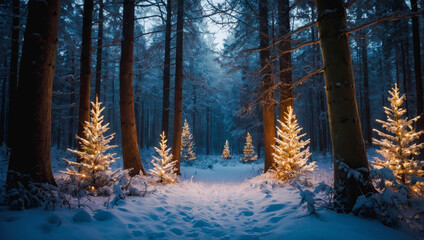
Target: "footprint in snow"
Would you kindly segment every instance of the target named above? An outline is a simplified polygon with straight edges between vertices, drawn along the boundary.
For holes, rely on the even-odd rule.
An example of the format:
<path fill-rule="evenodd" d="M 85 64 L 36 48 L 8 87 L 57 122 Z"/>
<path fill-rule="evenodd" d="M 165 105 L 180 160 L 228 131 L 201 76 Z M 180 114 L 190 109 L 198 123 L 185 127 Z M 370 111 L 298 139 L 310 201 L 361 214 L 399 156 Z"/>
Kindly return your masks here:
<path fill-rule="evenodd" d="M 128 219 L 128 220 L 132 222 L 138 222 L 136 223 L 141 222 L 141 219 L 137 217 L 133 216 L 130 216 L 126 218 Z"/>
<path fill-rule="evenodd" d="M 167 211 L 162 207 L 156 207 L 155 210 L 159 212 L 162 212 Z"/>
<path fill-rule="evenodd" d="M 170 229 L 171 232 L 179 236 L 183 234 L 183 231 L 181 229 L 175 228 Z"/>
<path fill-rule="evenodd" d="M 270 218 L 270 222 L 273 223 L 277 223 L 285 217 L 280 216 L 278 217 L 274 217 Z"/>
<path fill-rule="evenodd" d="M 123 212 L 130 212 L 126 209 L 124 208 L 116 208 L 120 211 Z"/>
<path fill-rule="evenodd" d="M 194 221 L 193 227 L 198 228 L 210 227 L 210 223 L 207 222 L 203 220 L 198 220 Z"/>
<path fill-rule="evenodd" d="M 238 216 L 252 216 L 255 214 L 251 211 L 247 210 L 240 212 Z"/>
<path fill-rule="evenodd" d="M 130 229 L 136 228 L 135 227 L 135 225 L 131 224 L 129 224 L 126 226 Z"/>
<path fill-rule="evenodd" d="M 285 204 L 272 204 L 268 206 L 267 206 L 263 212 L 272 212 L 280 210 L 284 208 L 285 206 Z"/>
<path fill-rule="evenodd" d="M 150 214 L 149 215 L 149 216 L 152 220 L 157 221 L 159 220 L 159 218 L 156 214 L 152 213 Z"/>
<path fill-rule="evenodd" d="M 143 232 L 136 230 L 134 231 L 132 231 L 133 236 L 135 237 L 139 237 L 143 236 Z"/>

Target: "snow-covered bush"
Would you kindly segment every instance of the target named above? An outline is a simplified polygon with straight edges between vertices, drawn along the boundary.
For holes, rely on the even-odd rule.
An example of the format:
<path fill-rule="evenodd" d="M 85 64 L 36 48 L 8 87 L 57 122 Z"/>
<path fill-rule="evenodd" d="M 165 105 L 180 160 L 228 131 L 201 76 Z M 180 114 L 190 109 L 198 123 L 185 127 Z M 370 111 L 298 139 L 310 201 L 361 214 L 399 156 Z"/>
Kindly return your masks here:
<path fill-rule="evenodd" d="M 224 146 L 224 151 L 223 149 L 222 157 L 225 159 L 229 159 L 231 158 L 231 154 L 229 148 L 229 143 L 227 139 L 226 142 Z"/>
<path fill-rule="evenodd" d="M 243 162 L 249 162 L 257 160 L 257 156 L 255 152 L 252 140 L 252 138 L 249 132 L 248 132 L 246 136 L 246 142 L 243 150 L 244 156 L 241 160 Z"/>
<path fill-rule="evenodd" d="M 380 169 L 373 169 L 370 173 L 370 178 L 373 182 L 377 192 L 360 196 L 357 200 L 352 210 L 356 214 L 369 217 L 375 217 L 381 220 L 386 225 L 394 227 L 399 226 L 401 222 L 405 222 L 413 224 L 414 220 L 413 218 L 407 216 L 406 212 L 413 213 L 418 211 L 415 205 L 416 201 L 412 201 L 408 196 L 409 186 L 398 182 L 396 177 L 391 169 L 382 168 Z"/>
<path fill-rule="evenodd" d="M 71 152 L 77 155 L 78 160 L 76 162 L 64 159 L 68 164 L 70 168 L 67 168 L 66 171 L 59 171 L 70 176 L 69 183 L 75 185 L 75 189 L 70 192 L 85 190 L 91 191 L 92 195 L 105 194 L 103 187 L 111 186 L 116 180 L 114 175 L 121 170 L 111 171 L 110 164 L 116 160 L 115 153 L 107 153 L 107 151 L 117 147 L 116 145 L 109 145 L 115 134 L 111 134 L 105 137 L 104 135 L 109 129 L 107 124 L 103 125 L 103 121 L 104 117 L 101 114 L 105 108 L 101 108 L 101 104 L 96 97 L 96 103 L 91 102 L 92 108 L 90 122 L 85 122 L 84 136 L 76 136 L 81 147 L 81 151 L 79 150 L 67 149 Z"/>
<path fill-rule="evenodd" d="M 196 160 L 196 158 L 194 150 L 194 143 L 192 134 L 191 134 L 189 126 L 187 120 L 185 119 L 182 131 L 181 140 L 181 155 L 183 160 L 186 161 L 192 161 Z"/>
<path fill-rule="evenodd" d="M 159 136 L 161 137 L 160 148 L 160 149 L 156 147 L 155 148 L 160 157 L 160 158 L 153 156 L 152 164 L 154 165 L 154 169 L 151 169 L 150 172 L 156 179 L 157 182 L 166 183 L 175 183 L 177 178 L 175 171 L 175 166 L 176 162 L 172 159 L 172 154 L 169 154 L 171 148 L 167 148 L 167 142 L 166 137 L 164 132 Z"/>
<path fill-rule="evenodd" d="M 11 210 L 22 210 L 30 208 L 38 207 L 42 207 L 47 210 L 53 210 L 58 207 L 66 206 L 71 207 L 70 203 L 70 199 L 57 187 L 49 184 L 43 183 L 39 183 L 31 181 L 30 178 L 23 175 L 19 173 L 13 173 L 19 176 L 20 181 L 16 182 L 13 186 L 10 185 L 6 188 L 2 189 L 0 196 L 0 202 L 3 204 L 8 205 Z"/>
<path fill-rule="evenodd" d="M 300 134 L 302 128 L 299 127 L 297 120 L 292 108 L 290 106 L 284 117 L 284 122 L 277 120 L 280 124 L 281 128 L 277 127 L 277 137 L 275 138 L 276 144 L 272 146 L 274 149 L 273 157 L 274 163 L 275 178 L 285 181 L 291 179 L 296 178 L 306 173 L 315 171 L 316 167 L 315 162 L 308 163 L 308 160 L 311 154 L 307 146 L 310 141 L 309 139 L 305 141 L 301 140 L 307 133 Z"/>
<path fill-rule="evenodd" d="M 386 168 L 391 169 L 398 182 L 409 185 L 410 189 L 414 191 L 409 193 L 411 194 L 423 197 L 424 192 L 424 185 L 419 181 L 412 181 L 413 178 L 417 179 L 424 176 L 424 161 L 416 160 L 412 156 L 420 154 L 420 149 L 424 148 L 424 143 L 415 143 L 424 132 L 424 131 L 416 132 L 413 126 L 420 116 L 408 120 L 408 118 L 403 116 L 407 111 L 401 107 L 406 97 L 404 93 L 401 97 L 397 85 L 389 92 L 390 96 L 388 99 L 390 103 L 390 108 L 384 107 L 385 112 L 387 116 L 387 121 L 377 120 L 387 132 L 382 132 L 375 129 L 374 130 L 382 139 L 377 139 L 373 138 L 373 143 L 381 147 L 382 148 L 376 151 L 385 159 L 382 160 L 377 157 L 375 159 L 375 168 Z"/>

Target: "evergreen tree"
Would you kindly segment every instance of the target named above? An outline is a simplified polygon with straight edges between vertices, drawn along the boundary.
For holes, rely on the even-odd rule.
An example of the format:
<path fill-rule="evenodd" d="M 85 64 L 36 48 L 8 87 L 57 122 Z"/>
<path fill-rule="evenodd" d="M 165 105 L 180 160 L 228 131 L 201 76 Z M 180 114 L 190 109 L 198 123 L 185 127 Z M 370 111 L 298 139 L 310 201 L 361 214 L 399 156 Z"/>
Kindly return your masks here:
<path fill-rule="evenodd" d="M 403 116 L 407 111 L 401 107 L 405 99 L 405 93 L 401 97 L 396 83 L 395 87 L 389 92 L 390 96 L 388 99 L 392 108 L 384 107 L 385 113 L 387 116 L 387 121 L 377 120 L 376 121 L 381 124 L 384 129 L 386 129 L 386 133 L 380 131 L 375 129 L 373 130 L 383 139 L 379 140 L 373 138 L 373 143 L 381 147 L 381 149 L 376 151 L 383 156 L 384 160 L 380 160 L 377 156 L 375 159 L 375 166 L 378 168 L 388 168 L 392 170 L 396 178 L 401 182 L 405 184 L 411 184 L 411 178 L 415 176 L 424 176 L 424 172 L 422 168 L 424 165 L 424 161 L 414 160 L 413 155 L 418 155 L 420 154 L 419 150 L 424 147 L 424 143 L 414 143 L 415 140 L 419 139 L 421 134 L 424 134 L 424 131 L 415 132 L 413 125 L 420 117 L 420 116 L 408 120 L 408 118 Z"/>
<path fill-rule="evenodd" d="M 227 139 L 226 142 L 224 146 L 224 151 L 223 149 L 222 157 L 225 159 L 229 159 L 231 158 L 231 154 L 229 148 L 229 143 Z"/>
<path fill-rule="evenodd" d="M 150 170 L 150 173 L 155 176 L 156 176 L 158 182 L 165 183 L 175 183 L 176 181 L 176 171 L 175 167 L 176 161 L 172 160 L 173 155 L 169 153 L 171 149 L 172 148 L 167 148 L 167 142 L 165 134 L 165 132 L 164 132 L 159 136 L 161 137 L 160 148 L 155 147 L 156 152 L 159 154 L 160 158 L 153 156 L 154 160 L 152 160 L 152 164 L 154 165 L 154 169 Z"/>
<path fill-rule="evenodd" d="M 193 148 L 194 146 L 193 137 L 190 131 L 190 129 L 187 121 L 185 118 L 184 125 L 182 130 L 181 145 L 181 156 L 183 157 L 184 161 L 192 161 L 196 159 L 196 157 Z"/>
<path fill-rule="evenodd" d="M 276 143 L 273 147 L 275 151 L 273 155 L 274 160 L 275 178 L 282 180 L 287 180 L 299 177 L 302 174 L 314 171 L 316 167 L 315 162 L 307 163 L 311 154 L 307 146 L 310 142 L 309 139 L 305 141 L 301 140 L 307 133 L 300 134 L 302 129 L 299 126 L 295 115 L 291 106 L 289 106 L 284 118 L 284 122 L 277 120 L 280 124 L 281 128 L 276 127 L 277 129 L 277 136 L 275 139 Z"/>
<path fill-rule="evenodd" d="M 257 159 L 257 155 L 255 154 L 254 147 L 252 142 L 252 138 L 249 132 L 248 131 L 246 138 L 246 142 L 243 150 L 244 154 L 244 156 L 241 160 L 241 161 L 246 162 L 254 161 Z"/>
<path fill-rule="evenodd" d="M 101 108 L 101 104 L 96 97 L 96 103 L 91 102 L 91 117 L 90 122 L 85 122 L 83 136 L 76 135 L 76 138 L 79 142 L 80 150 L 67 149 L 76 155 L 80 161 L 76 162 L 64 159 L 70 167 L 65 171 L 59 171 L 76 178 L 80 184 L 81 187 L 92 190 L 108 185 L 114 179 L 110 178 L 117 172 L 111 172 L 110 164 L 114 162 L 117 158 L 114 157 L 116 153 L 107 153 L 107 151 L 117 147 L 116 145 L 109 145 L 115 135 L 113 133 L 107 136 L 103 136 L 109 129 L 109 123 L 103 125 L 104 116 L 101 115 L 105 107 Z"/>

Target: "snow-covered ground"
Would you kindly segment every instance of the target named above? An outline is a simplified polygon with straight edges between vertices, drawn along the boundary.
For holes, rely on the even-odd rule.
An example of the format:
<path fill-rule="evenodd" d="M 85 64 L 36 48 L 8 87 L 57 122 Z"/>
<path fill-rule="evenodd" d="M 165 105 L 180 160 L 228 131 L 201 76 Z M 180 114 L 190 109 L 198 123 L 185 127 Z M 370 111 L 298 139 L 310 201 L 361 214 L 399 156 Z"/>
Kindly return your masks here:
<path fill-rule="evenodd" d="M 37 209 L 21 211 L 9 211 L 2 207 L 0 213 L 0 239 L 7 239 L 356 239 L 419 239 L 424 237 L 408 231 L 389 228 L 375 220 L 356 217 L 351 214 L 340 214 L 324 209 L 318 209 L 319 216 L 309 216 L 304 206 L 299 206 L 300 198 L 299 191 L 291 186 L 280 187 L 267 184 L 267 179 L 259 175 L 263 167 L 263 160 L 256 163 L 244 164 L 239 162 L 237 158 L 226 161 L 218 156 L 210 157 L 200 156 L 199 161 L 192 165 L 182 164 L 182 176 L 178 184 L 149 186 L 156 192 L 145 197 L 128 197 L 113 208 L 106 209 L 103 204 L 106 198 L 93 196 L 92 202 L 87 203 L 94 211 L 89 208 L 71 210 L 64 208 L 48 211 Z M 319 162 L 320 172 L 311 180 L 318 182 L 331 176 L 330 165 L 323 157 L 315 157 Z"/>

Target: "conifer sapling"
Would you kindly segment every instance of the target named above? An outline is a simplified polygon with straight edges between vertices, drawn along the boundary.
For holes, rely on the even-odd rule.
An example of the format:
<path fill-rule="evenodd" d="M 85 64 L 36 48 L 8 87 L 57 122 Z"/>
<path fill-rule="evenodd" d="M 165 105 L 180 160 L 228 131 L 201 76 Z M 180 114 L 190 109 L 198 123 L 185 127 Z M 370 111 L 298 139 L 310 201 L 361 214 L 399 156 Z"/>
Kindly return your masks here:
<path fill-rule="evenodd" d="M 252 142 L 252 138 L 249 132 L 248 131 L 246 138 L 246 142 L 243 150 L 244 154 L 244 156 L 241 160 L 241 161 L 246 162 L 254 161 L 257 159 L 257 155 L 255 154 L 254 147 Z"/>
<path fill-rule="evenodd" d="M 152 164 L 154 165 L 154 169 L 150 169 L 150 173 L 155 176 L 157 181 L 163 183 L 175 183 L 177 178 L 175 171 L 175 166 L 176 162 L 172 160 L 172 154 L 169 153 L 171 149 L 172 148 L 167 148 L 167 142 L 165 134 L 165 132 L 164 132 L 159 136 L 161 137 L 160 148 L 155 147 L 156 152 L 159 154 L 160 158 L 153 156 Z"/>
<path fill-rule="evenodd" d="M 292 108 L 290 106 L 284 117 L 284 122 L 278 120 L 281 128 L 276 127 L 277 129 L 277 136 L 275 139 L 276 143 L 273 147 L 275 151 L 273 154 L 274 162 L 275 178 L 285 181 L 291 179 L 296 178 L 305 173 L 314 171 L 316 167 L 315 162 L 308 163 L 308 159 L 311 154 L 307 146 L 310 141 L 309 139 L 305 141 L 301 140 L 307 133 L 301 134 L 302 128 L 299 127 L 297 120 Z"/>
<path fill-rule="evenodd" d="M 191 161 L 196 160 L 195 152 L 194 151 L 193 147 L 194 147 L 193 137 L 190 131 L 190 129 L 187 120 L 185 119 L 182 131 L 181 142 L 181 155 L 185 162 L 186 161 Z"/>
<path fill-rule="evenodd" d="M 395 87 L 389 92 L 390 96 L 388 99 L 390 103 L 390 108 L 384 106 L 384 111 L 387 117 L 387 121 L 377 120 L 387 132 L 383 132 L 373 129 L 382 139 L 380 140 L 373 138 L 373 144 L 379 145 L 381 149 L 376 151 L 385 159 L 374 158 L 376 168 L 387 168 L 392 170 L 394 175 L 400 183 L 409 185 L 415 191 L 423 191 L 423 186 L 422 182 L 418 182 L 414 187 L 411 182 L 411 178 L 416 177 L 424 177 L 424 170 L 423 172 L 424 161 L 414 160 L 413 156 L 421 153 L 418 151 L 424 147 L 424 143 L 415 143 L 415 140 L 419 139 L 420 135 L 424 133 L 424 131 L 416 132 L 413 126 L 420 116 L 408 120 L 408 118 L 403 116 L 407 111 L 401 107 L 406 97 L 404 94 L 400 97 L 399 89 L 395 83 Z"/>
<path fill-rule="evenodd" d="M 109 129 L 109 123 L 103 125 L 104 118 L 101 114 L 105 108 L 101 108 L 101 104 L 96 97 L 96 103 L 91 102 L 91 113 L 90 122 L 85 122 L 84 136 L 75 136 L 81 146 L 82 151 L 70 149 L 67 150 L 77 155 L 81 162 L 76 162 L 64 159 L 70 167 L 65 170 L 67 171 L 59 171 L 77 179 L 81 187 L 93 191 L 100 187 L 108 185 L 114 181 L 113 177 L 119 169 L 115 172 L 111 172 L 110 164 L 114 162 L 117 158 L 114 157 L 116 153 L 107 153 L 108 150 L 118 147 L 115 145 L 109 145 L 115 134 L 113 133 L 107 136 L 103 136 Z"/>
<path fill-rule="evenodd" d="M 224 151 L 223 149 L 222 157 L 225 159 L 230 159 L 231 157 L 230 151 L 229 148 L 229 143 L 227 139 L 226 142 L 224 146 Z"/>

